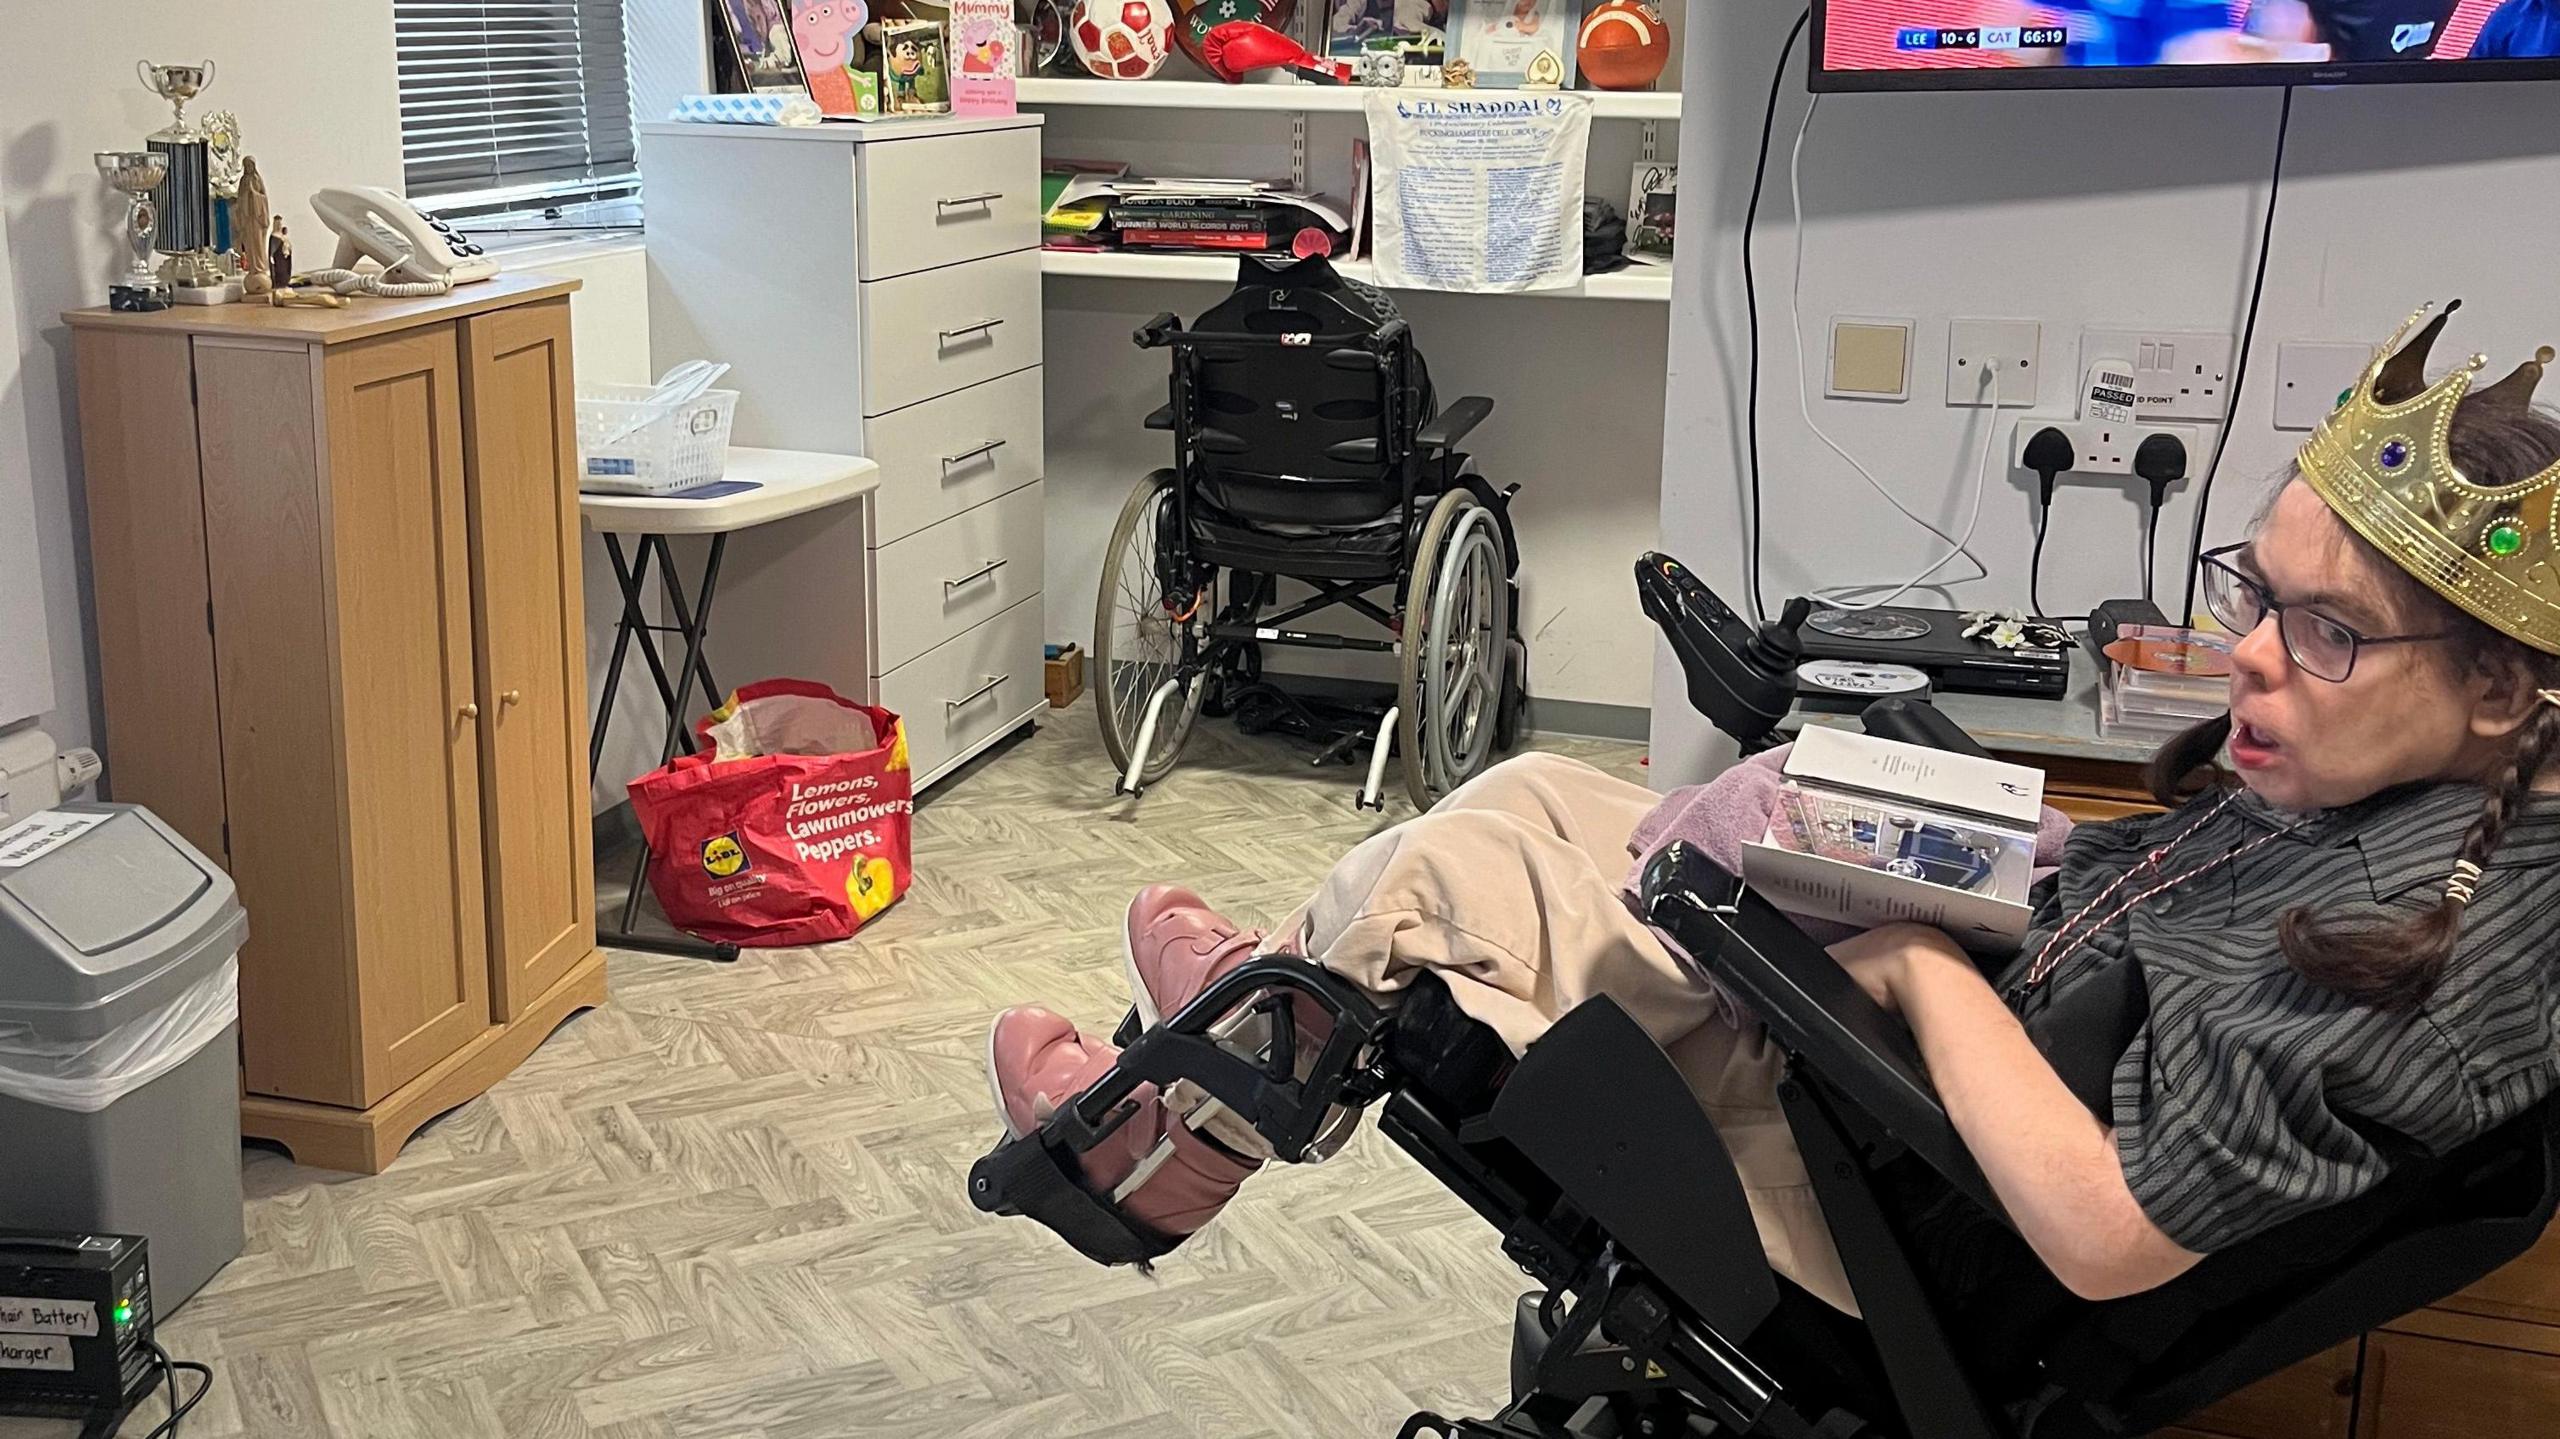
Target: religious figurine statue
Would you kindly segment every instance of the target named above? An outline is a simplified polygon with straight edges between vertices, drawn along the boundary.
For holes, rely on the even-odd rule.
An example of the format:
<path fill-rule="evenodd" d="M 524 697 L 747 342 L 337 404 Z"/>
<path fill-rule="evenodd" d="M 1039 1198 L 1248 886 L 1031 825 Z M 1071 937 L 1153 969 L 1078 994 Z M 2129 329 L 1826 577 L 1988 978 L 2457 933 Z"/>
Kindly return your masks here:
<path fill-rule="evenodd" d="M 243 276 L 244 295 L 266 295 L 271 289 L 268 237 L 271 215 L 266 188 L 254 157 L 243 156 L 234 207 L 234 225 Z"/>

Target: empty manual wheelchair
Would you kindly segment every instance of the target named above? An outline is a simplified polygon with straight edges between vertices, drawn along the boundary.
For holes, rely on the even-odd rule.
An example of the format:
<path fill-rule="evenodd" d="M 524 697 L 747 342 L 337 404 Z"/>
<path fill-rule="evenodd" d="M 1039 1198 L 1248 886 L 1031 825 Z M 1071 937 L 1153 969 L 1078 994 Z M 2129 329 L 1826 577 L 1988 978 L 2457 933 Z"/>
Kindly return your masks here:
<path fill-rule="evenodd" d="M 1097 714 L 1121 792 L 1134 794 L 1170 772 L 1203 709 L 1261 677 L 1264 645 L 1393 654 L 1399 662 L 1396 698 L 1373 715 L 1361 805 L 1379 809 L 1387 757 L 1400 754 L 1407 793 L 1422 808 L 1474 775 L 1514 739 L 1525 702 L 1526 649 L 1514 632 L 1518 552 L 1507 508 L 1511 493 L 1476 475 L 1458 443 L 1493 410 L 1492 400 L 1468 396 L 1440 409 L 1410 329 L 1383 293 L 1343 278 L 1321 257 L 1281 265 L 1247 257 L 1235 291 L 1188 327 L 1164 313 L 1135 333 L 1139 346 L 1171 352 L 1170 398 L 1145 424 L 1173 435 L 1174 463 L 1143 478 L 1124 504 L 1104 559 L 1095 626 Z M 1304 628 L 1310 617 L 1343 609 L 1371 623 L 1353 635 Z M 1311 593 L 1283 598 L 1280 581 L 1301 582 Z"/>

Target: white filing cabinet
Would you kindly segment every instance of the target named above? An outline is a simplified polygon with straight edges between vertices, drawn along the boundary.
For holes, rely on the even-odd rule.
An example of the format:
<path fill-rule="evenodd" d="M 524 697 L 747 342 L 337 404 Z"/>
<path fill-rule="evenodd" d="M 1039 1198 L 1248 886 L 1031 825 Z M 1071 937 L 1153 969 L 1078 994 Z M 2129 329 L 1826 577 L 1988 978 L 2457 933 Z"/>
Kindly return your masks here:
<path fill-rule="evenodd" d="M 650 340 L 659 367 L 698 356 L 731 363 L 724 385 L 738 389 L 737 444 L 866 455 L 881 466 L 880 487 L 867 504 L 734 535 L 727 550 L 710 657 L 723 686 L 779 675 L 815 679 L 903 714 L 920 787 L 1026 723 L 1042 706 L 1043 420 L 1037 116 L 781 128 L 654 123 L 641 126 L 649 175 Z"/>

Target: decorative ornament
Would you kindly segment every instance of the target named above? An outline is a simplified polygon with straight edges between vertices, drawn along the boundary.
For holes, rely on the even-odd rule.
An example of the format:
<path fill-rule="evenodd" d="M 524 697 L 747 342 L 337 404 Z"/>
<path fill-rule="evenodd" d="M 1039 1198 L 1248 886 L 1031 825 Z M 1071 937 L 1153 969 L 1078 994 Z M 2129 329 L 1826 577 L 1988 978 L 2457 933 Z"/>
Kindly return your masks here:
<path fill-rule="evenodd" d="M 1665 70 L 1672 49 L 1670 28 L 1661 12 L 1645 0 L 1605 0 L 1592 8 L 1579 29 L 1577 53 L 1579 72 L 1596 88 L 1611 90 L 1640 90 L 1652 85 Z"/>
<path fill-rule="evenodd" d="M 1148 80 L 1162 69 L 1171 51 L 1176 20 L 1168 0 L 1077 0 L 1069 23 L 1069 38 L 1079 59 L 1092 73 L 1108 80 Z"/>

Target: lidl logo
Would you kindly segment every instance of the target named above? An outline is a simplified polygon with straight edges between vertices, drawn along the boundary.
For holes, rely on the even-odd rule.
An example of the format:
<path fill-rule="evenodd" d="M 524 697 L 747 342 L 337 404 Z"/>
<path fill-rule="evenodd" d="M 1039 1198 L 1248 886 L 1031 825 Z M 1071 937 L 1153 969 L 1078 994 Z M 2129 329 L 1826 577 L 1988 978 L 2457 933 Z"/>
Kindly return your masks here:
<path fill-rule="evenodd" d="M 749 858 L 735 835 L 735 831 L 712 838 L 703 845 L 701 856 L 702 866 L 707 873 L 718 878 L 726 878 L 741 873 L 749 867 Z"/>

